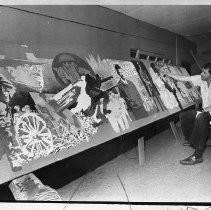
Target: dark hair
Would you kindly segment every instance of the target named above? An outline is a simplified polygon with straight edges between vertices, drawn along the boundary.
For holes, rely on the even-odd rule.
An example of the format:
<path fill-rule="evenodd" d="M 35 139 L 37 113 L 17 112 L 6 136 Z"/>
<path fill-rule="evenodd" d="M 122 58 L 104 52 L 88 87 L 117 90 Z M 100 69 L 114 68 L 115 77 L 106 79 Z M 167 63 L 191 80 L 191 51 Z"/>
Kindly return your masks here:
<path fill-rule="evenodd" d="M 121 69 L 121 67 L 117 64 L 114 65 L 116 71 L 119 76 L 120 74 L 119 69 Z"/>
<path fill-rule="evenodd" d="M 209 69 L 209 73 L 211 74 L 211 63 L 205 63 L 203 66 L 204 69 Z"/>

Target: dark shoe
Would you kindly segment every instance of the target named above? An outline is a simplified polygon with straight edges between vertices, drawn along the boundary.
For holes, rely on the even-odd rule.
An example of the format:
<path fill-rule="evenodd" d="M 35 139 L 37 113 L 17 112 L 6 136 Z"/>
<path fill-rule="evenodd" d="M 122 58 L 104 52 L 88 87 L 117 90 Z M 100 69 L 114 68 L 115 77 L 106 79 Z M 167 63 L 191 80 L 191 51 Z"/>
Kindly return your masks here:
<path fill-rule="evenodd" d="M 189 157 L 183 160 L 180 160 L 180 163 L 183 165 L 194 165 L 200 163 L 204 162 L 203 161 L 203 158 L 201 157 L 197 157 L 197 156 L 193 154 L 194 155 L 192 155 Z"/>

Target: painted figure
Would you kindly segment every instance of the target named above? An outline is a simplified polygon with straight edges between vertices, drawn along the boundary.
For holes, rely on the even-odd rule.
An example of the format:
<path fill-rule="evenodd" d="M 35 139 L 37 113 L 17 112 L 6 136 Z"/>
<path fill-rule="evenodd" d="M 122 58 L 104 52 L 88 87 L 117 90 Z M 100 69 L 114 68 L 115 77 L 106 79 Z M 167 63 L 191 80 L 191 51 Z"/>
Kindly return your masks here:
<path fill-rule="evenodd" d="M 118 85 L 118 89 L 120 93 L 120 96 L 125 99 L 128 109 L 129 110 L 132 112 L 135 118 L 136 119 L 140 119 L 141 117 L 148 116 L 148 114 L 146 110 L 144 109 L 143 105 L 143 101 L 141 98 L 140 94 L 137 89 L 135 85 L 129 80 L 124 77 L 124 71 L 117 63 L 115 66 L 116 73 L 118 74 L 119 78 Z"/>

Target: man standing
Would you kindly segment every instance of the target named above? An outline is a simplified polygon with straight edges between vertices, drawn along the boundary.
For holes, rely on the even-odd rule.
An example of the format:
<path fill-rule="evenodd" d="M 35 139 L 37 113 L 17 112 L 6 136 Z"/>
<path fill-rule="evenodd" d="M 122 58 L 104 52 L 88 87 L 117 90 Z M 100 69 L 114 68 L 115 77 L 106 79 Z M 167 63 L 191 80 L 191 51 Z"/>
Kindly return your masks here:
<path fill-rule="evenodd" d="M 192 165 L 203 162 L 203 154 L 205 149 L 206 143 L 209 133 L 209 126 L 211 118 L 210 112 L 211 110 L 211 84 L 210 86 L 211 80 L 211 63 L 207 63 L 203 66 L 201 75 L 189 76 L 183 76 L 179 75 L 167 74 L 171 78 L 182 81 L 191 81 L 194 86 L 199 86 L 201 90 L 202 104 L 203 109 L 199 111 L 195 110 L 189 110 L 180 114 L 180 118 L 181 126 L 184 137 L 188 142 L 189 145 L 195 149 L 195 151 L 192 155 L 185 159 L 180 161 L 181 164 L 186 165 Z"/>

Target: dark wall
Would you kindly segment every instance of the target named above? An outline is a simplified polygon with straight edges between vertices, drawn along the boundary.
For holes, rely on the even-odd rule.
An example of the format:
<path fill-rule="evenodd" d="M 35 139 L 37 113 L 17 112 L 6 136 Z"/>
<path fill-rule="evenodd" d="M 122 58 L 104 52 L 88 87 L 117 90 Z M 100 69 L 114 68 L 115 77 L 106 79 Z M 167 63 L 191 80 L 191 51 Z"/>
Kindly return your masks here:
<path fill-rule="evenodd" d="M 211 62 L 211 58 L 210 60 L 211 54 L 211 36 L 210 38 L 200 43 L 198 43 L 198 54 L 197 58 L 200 65 L 202 65 L 208 62 Z"/>
<path fill-rule="evenodd" d="M 126 60 L 130 58 L 130 48 L 135 48 L 156 53 L 162 57 L 170 59 L 175 63 L 176 53 L 176 35 L 173 33 L 146 23 L 136 20 L 125 15 L 100 6 L 90 5 L 65 5 L 47 6 L 43 5 L 29 6 L 0 6 L 0 40 L 7 41 L 20 44 L 24 44 L 32 48 L 37 57 L 53 58 L 58 53 L 66 51 L 74 53 L 84 58 L 90 53 L 94 55 L 100 55 L 101 58 L 113 58 Z M 196 50 L 196 45 L 183 38 L 178 37 L 177 41 L 179 49 L 178 53 L 182 52 L 182 56 L 186 57 L 190 60 L 189 53 L 190 49 Z"/>

